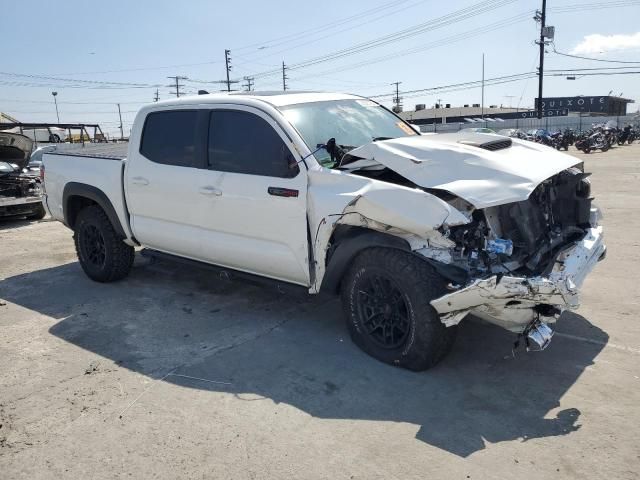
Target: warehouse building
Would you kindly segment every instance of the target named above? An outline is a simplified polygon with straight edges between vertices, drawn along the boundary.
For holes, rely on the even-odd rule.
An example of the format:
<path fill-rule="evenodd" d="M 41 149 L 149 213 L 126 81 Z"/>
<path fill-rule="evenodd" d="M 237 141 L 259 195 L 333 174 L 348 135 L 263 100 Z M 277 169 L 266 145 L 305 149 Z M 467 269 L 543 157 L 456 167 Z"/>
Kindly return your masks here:
<path fill-rule="evenodd" d="M 397 113 L 400 117 L 415 125 L 424 125 L 450 123 L 471 123 L 477 118 L 484 118 L 488 119 L 499 118 L 515 118 L 514 115 L 526 115 L 527 110 L 492 105 L 482 108 L 480 104 L 465 105 L 461 107 L 453 107 L 449 104 L 438 105 L 437 103 L 434 108 L 428 108 L 423 104 L 417 104 L 414 111 L 408 111 Z"/>
<path fill-rule="evenodd" d="M 591 116 L 622 116 L 627 115 L 627 105 L 634 102 L 634 100 L 616 96 L 585 96 L 563 97 L 543 97 L 542 104 L 543 109 L 567 109 L 570 114 L 579 114 Z M 536 109 L 538 104 L 538 98 L 535 102 Z"/>

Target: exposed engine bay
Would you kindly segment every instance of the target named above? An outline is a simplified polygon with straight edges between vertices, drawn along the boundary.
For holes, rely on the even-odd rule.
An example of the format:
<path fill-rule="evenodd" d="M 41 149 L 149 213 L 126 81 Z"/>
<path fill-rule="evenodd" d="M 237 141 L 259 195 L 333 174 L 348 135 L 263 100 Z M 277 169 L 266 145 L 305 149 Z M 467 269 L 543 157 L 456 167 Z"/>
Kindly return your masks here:
<path fill-rule="evenodd" d="M 473 211 L 471 222 L 466 225 L 454 227 L 443 233 L 457 244 L 452 255 L 454 264 L 466 270 L 471 278 L 488 273 L 516 273 L 526 275 L 539 275 L 548 273 L 553 265 L 553 259 L 563 247 L 582 238 L 590 225 L 591 205 L 589 174 L 582 173 L 578 168 L 572 167 L 543 182 L 535 189 L 527 200 Z"/>

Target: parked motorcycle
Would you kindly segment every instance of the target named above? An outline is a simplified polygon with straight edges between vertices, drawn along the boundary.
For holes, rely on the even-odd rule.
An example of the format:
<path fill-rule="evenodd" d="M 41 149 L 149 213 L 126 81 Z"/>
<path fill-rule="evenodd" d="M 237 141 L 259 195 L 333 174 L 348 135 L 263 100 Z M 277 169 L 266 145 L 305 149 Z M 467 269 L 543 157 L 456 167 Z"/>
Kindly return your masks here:
<path fill-rule="evenodd" d="M 567 137 L 559 131 L 550 135 L 552 144 L 552 146 L 558 150 L 564 149 L 562 150 L 568 151 L 569 145 Z"/>
<path fill-rule="evenodd" d="M 568 145 L 574 145 L 576 138 L 576 134 L 573 129 L 568 128 L 564 130 L 563 135 Z"/>
<path fill-rule="evenodd" d="M 575 144 L 576 148 L 586 153 L 590 153 L 592 150 L 596 150 L 598 149 L 604 152 L 608 150 L 611 146 L 612 136 L 610 131 L 608 134 L 602 126 L 594 126 L 592 129 L 584 133 L 576 139 Z"/>
<path fill-rule="evenodd" d="M 630 144 L 634 141 L 635 132 L 633 132 L 632 128 L 629 124 L 620 131 L 618 135 L 617 140 L 618 145 L 623 145 L 626 143 Z"/>

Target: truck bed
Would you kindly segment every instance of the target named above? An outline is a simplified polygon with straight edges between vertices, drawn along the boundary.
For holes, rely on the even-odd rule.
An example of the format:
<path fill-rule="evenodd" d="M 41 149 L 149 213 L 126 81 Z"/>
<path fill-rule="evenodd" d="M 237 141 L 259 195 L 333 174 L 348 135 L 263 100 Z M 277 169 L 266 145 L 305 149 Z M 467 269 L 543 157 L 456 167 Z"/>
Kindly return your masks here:
<path fill-rule="evenodd" d="M 98 158 L 114 160 L 124 160 L 127 155 L 128 143 L 89 143 L 85 144 L 58 144 L 55 152 L 47 152 L 47 155 L 64 155 L 86 157 Z"/>
<path fill-rule="evenodd" d="M 65 200 L 66 196 L 72 195 L 80 189 L 85 195 L 87 190 L 99 191 L 101 195 L 105 195 L 115 212 L 127 238 L 131 237 L 123 188 L 123 177 L 126 160 L 128 144 L 108 144 L 62 145 L 54 152 L 46 152 L 43 156 L 43 162 L 45 169 L 45 193 L 43 199 L 43 203 L 53 218 L 65 222 Z"/>

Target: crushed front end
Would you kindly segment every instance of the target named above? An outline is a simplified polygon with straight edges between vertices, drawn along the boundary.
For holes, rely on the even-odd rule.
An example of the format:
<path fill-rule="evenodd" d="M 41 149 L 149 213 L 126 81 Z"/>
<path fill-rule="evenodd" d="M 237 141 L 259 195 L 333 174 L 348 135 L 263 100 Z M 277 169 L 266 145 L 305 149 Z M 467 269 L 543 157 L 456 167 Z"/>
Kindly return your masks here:
<path fill-rule="evenodd" d="M 430 302 L 447 326 L 458 324 L 469 313 L 514 332 L 542 337 L 539 344 L 542 349 L 550 338 L 544 323 L 554 322 L 565 309 L 576 309 L 579 305 L 579 290 L 586 276 L 598 261 L 604 257 L 606 249 L 603 238 L 602 227 L 598 225 L 601 212 L 592 204 L 591 187 L 587 174 L 573 166 L 540 183 L 527 200 L 475 210 L 471 214 L 471 223 L 451 228 L 443 233 L 456 245 L 451 251 L 451 264 L 463 273 L 465 280 L 457 284 L 451 283 L 451 292 Z"/>
<path fill-rule="evenodd" d="M 14 133 L 0 132 L 0 216 L 29 215 L 42 209 L 42 193 L 40 173 L 29 168 L 28 163 L 31 155 L 33 144 L 32 140 L 22 135 Z"/>

